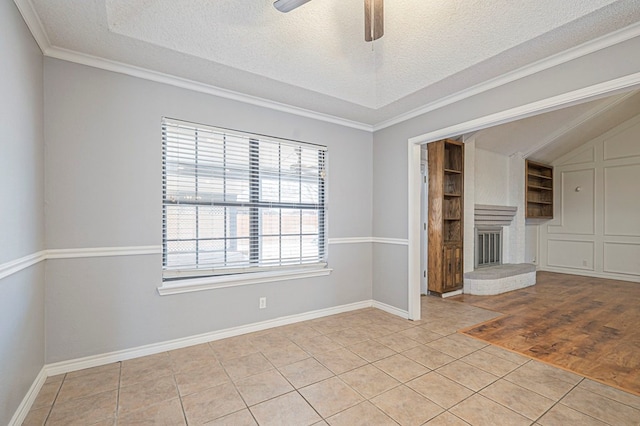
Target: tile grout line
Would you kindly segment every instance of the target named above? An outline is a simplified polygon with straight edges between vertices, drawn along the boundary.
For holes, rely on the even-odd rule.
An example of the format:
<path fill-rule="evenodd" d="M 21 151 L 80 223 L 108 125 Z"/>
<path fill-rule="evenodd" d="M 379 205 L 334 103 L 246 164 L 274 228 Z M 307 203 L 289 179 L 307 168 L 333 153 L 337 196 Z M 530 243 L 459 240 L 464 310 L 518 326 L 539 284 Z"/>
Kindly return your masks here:
<path fill-rule="evenodd" d="M 45 420 L 45 424 L 47 423 L 53 411 L 53 409 L 56 403 L 61 390 L 65 380 L 66 380 L 67 374 L 68 373 L 65 373 L 56 392 L 55 396 Z"/>
<path fill-rule="evenodd" d="M 580 381 L 574 385 L 571 389 L 564 394 L 548 409 L 537 418 L 534 422 L 537 422 L 556 406 L 561 403 L 562 399 L 563 399 L 570 393 L 579 386 L 579 384 L 583 382 L 586 378 L 582 377 Z M 597 421 L 599 421 L 605 424 L 610 425 L 608 422 L 600 420 L 588 414 L 578 410 L 576 410 L 564 404 L 562 404 L 564 406 L 591 418 Z"/>
<path fill-rule="evenodd" d="M 174 375 L 173 373 L 174 384 L 175 384 L 178 396 L 178 400 L 179 400 L 183 418 L 185 422 L 185 425 L 188 425 L 188 421 L 186 415 L 183 402 L 181 392 L 180 394 L 180 389 L 177 382 L 176 373 L 174 369 L 173 371 L 173 362 L 171 368 L 172 368 Z M 170 354 L 168 358 L 171 358 Z"/>
<path fill-rule="evenodd" d="M 117 389 L 116 405 L 115 416 L 115 420 L 116 426 L 119 421 L 119 414 L 120 396 L 122 373 L 122 362 L 119 362 L 118 386 Z"/>
<path fill-rule="evenodd" d="M 452 356 L 442 350 L 430 347 L 428 344 L 434 342 L 460 334 L 457 331 L 444 335 L 428 329 L 428 324 L 424 323 L 416 324 L 404 329 L 400 328 L 400 324 L 391 321 L 390 325 L 397 331 L 390 331 L 382 336 L 372 337 L 368 337 L 364 340 L 351 344 L 344 344 L 333 339 L 330 335 L 341 331 L 357 329 L 363 324 L 350 326 L 342 330 L 336 331 L 327 331 L 333 327 L 329 324 L 318 326 L 326 332 L 324 333 L 315 328 L 311 324 L 307 326 L 318 333 L 318 337 L 322 336 L 330 340 L 338 346 L 330 351 L 324 351 L 320 352 L 315 355 L 301 347 L 293 340 L 287 336 L 285 336 L 287 340 L 300 349 L 307 357 L 301 360 L 291 362 L 283 366 L 278 367 L 265 355 L 268 351 L 269 347 L 265 347 L 261 349 L 251 344 L 254 341 L 249 338 L 247 342 L 251 350 L 265 358 L 270 367 L 267 371 L 275 371 L 291 386 L 292 390 L 256 403 L 252 407 L 283 396 L 295 392 L 316 412 L 320 419 L 326 420 L 308 400 L 301 394 L 300 390 L 324 381 L 336 378 L 346 387 L 362 398 L 362 401 L 358 402 L 351 406 L 340 410 L 328 417 L 334 416 L 344 412 L 366 402 L 387 415 L 394 423 L 398 423 L 395 419 L 391 417 L 384 411 L 379 408 L 372 400 L 389 391 L 403 386 L 415 392 L 442 409 L 443 411 L 429 420 L 429 421 L 445 413 L 448 413 L 458 419 L 464 420 L 449 410 L 458 406 L 470 398 L 477 395 L 481 397 L 485 398 L 510 411 L 526 418 L 532 422 L 532 424 L 538 421 L 556 407 L 560 404 L 590 418 L 597 419 L 591 415 L 587 414 L 562 402 L 571 392 L 578 388 L 596 396 L 612 401 L 633 409 L 638 410 L 637 408 L 624 402 L 618 401 L 615 394 L 611 396 L 583 388 L 582 386 L 588 378 L 574 372 L 579 379 L 576 384 L 572 384 L 573 380 L 567 380 L 557 379 L 563 382 L 570 384 L 572 387 L 558 398 L 552 398 L 518 383 L 506 377 L 524 367 L 539 363 L 543 365 L 547 365 L 556 370 L 557 367 L 536 359 L 526 357 L 524 364 L 519 364 L 518 360 L 514 361 L 492 353 L 488 354 L 500 359 L 495 362 L 504 362 L 509 361 L 513 364 L 518 364 L 515 368 L 503 374 L 497 374 L 487 370 L 490 364 L 479 364 L 478 368 L 464 359 L 474 354 L 483 352 L 486 348 L 492 348 L 505 349 L 497 345 L 490 344 L 477 348 L 473 345 L 467 345 L 466 340 L 456 341 L 454 347 L 450 348 L 445 346 L 446 349 L 452 349 L 451 353 L 455 353 L 458 345 L 463 347 L 463 352 L 468 349 L 472 351 L 460 357 L 456 356 Z M 457 381 L 444 376 L 463 387 L 468 389 L 473 393 L 447 409 L 434 402 L 430 398 L 411 388 L 406 384 L 412 381 L 431 373 L 442 374 L 436 371 L 456 361 L 460 361 L 466 365 L 485 373 L 493 375 L 497 378 L 476 391 Z M 481 392 L 489 387 L 502 380 L 506 382 L 522 388 L 542 397 L 556 400 L 533 421 L 523 414 L 487 396 L 482 395 Z M 388 389 L 369 398 L 344 381 L 340 376 L 361 368 L 371 366 L 379 370 L 384 374 L 394 379 L 398 382 Z M 330 377 L 308 384 L 298 389 L 283 373 L 281 369 L 285 367 L 308 359 L 312 359 L 331 373 Z M 383 360 L 396 356 L 401 355 L 421 366 L 423 366 L 427 371 L 406 381 L 399 380 L 385 371 L 374 365 L 374 363 Z M 366 364 L 345 370 L 338 374 L 334 373 L 331 369 L 317 358 L 317 356 L 342 349 L 347 349 Z M 434 369 L 427 366 L 420 362 L 408 357 L 405 353 L 419 347 L 425 347 L 438 353 L 445 355 L 452 360 Z M 365 342 L 374 342 L 382 347 L 390 349 L 393 354 L 385 356 L 375 361 L 369 361 L 350 348 Z M 254 420 L 257 424 L 257 419 L 247 402 L 241 393 L 235 381 L 231 379 L 226 369 L 221 363 L 214 353 L 214 358 L 240 398 L 244 402 L 244 407 L 232 412 L 208 421 L 216 420 L 239 412 L 245 409 L 247 409 Z M 398 352 L 390 346 L 377 340 L 385 337 L 394 336 L 402 337 L 416 343 L 416 346 L 406 349 L 402 352 Z M 441 336 L 438 338 L 424 342 L 403 334 L 403 332 L 416 329 L 418 327 Z M 63 403 L 58 401 L 62 388 L 69 379 L 66 373 L 62 378 L 49 409 L 45 421 L 49 421 L 56 403 Z M 123 373 L 122 362 L 119 362 L 119 371 L 115 419 L 119 424 L 119 410 Z M 188 421 L 183 402 L 183 398 L 177 383 L 177 373 L 171 365 L 173 383 L 177 390 L 181 406 L 183 419 L 188 425 Z M 395 339 L 398 347 L 407 347 L 404 341 Z M 266 371 L 262 371 L 237 380 L 243 380 L 264 373 Z M 370 321 L 364 324 L 375 326 L 382 324 L 375 321 Z M 392 344 L 393 338 L 386 342 Z M 211 341 L 207 343 L 211 350 Z M 461 333 L 460 336 L 471 337 Z M 214 388 L 216 386 L 210 386 L 206 389 Z M 357 315 L 357 310 L 352 315 Z M 359 317 L 354 324 L 361 319 Z M 363 334 L 367 330 L 361 330 Z M 414 337 L 420 336 L 414 333 Z M 345 339 L 349 336 L 343 336 Z M 500 368 L 495 371 L 501 371 Z M 483 360 L 476 360 L 480 362 Z"/>

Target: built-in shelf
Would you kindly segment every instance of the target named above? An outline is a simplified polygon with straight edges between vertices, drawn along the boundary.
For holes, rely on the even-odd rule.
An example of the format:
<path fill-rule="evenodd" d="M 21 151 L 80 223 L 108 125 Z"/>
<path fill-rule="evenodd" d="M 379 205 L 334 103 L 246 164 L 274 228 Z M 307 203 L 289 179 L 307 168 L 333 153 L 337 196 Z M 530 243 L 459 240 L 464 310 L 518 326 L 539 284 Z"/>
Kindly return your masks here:
<path fill-rule="evenodd" d="M 534 189 L 543 190 L 552 191 L 552 188 L 539 186 L 533 185 L 528 185 L 528 187 Z"/>
<path fill-rule="evenodd" d="M 428 288 L 430 292 L 441 294 L 461 289 L 463 285 L 463 219 L 464 210 L 463 206 L 464 180 L 464 147 L 462 143 L 454 140 L 443 140 L 427 144 L 428 156 L 429 189 L 428 250 Z"/>
<path fill-rule="evenodd" d="M 525 190 L 526 198 L 526 218 L 545 219 L 549 219 L 553 218 L 553 168 L 548 165 L 526 160 L 526 186 Z"/>

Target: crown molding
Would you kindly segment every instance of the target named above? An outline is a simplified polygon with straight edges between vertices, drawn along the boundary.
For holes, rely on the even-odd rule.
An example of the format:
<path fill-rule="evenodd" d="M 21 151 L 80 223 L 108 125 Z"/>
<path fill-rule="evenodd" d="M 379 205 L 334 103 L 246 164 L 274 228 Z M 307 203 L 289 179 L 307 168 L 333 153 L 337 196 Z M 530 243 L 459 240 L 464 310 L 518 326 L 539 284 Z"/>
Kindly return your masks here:
<path fill-rule="evenodd" d="M 31 0 L 13 0 L 44 55 L 50 57 L 93 67 L 203 93 L 295 115 L 365 131 L 374 132 L 400 123 L 454 103 L 509 83 L 631 39 L 640 35 L 640 22 L 626 27 L 538 61 L 484 82 L 429 103 L 423 106 L 373 125 L 346 119 L 237 92 L 195 81 L 78 52 L 52 46 L 41 21 L 34 8 Z"/>
<path fill-rule="evenodd" d="M 570 106 L 585 101 L 609 94 L 622 91 L 632 87 L 640 85 L 640 71 L 623 77 L 590 86 L 538 101 L 462 123 L 410 138 L 408 142 L 409 146 L 422 144 L 461 134 L 507 123 L 516 120 L 551 111 L 560 107 Z"/>
<path fill-rule="evenodd" d="M 215 86 L 180 77 L 79 52 L 57 47 L 52 45 L 44 29 L 42 22 L 36 12 L 31 0 L 13 0 L 27 25 L 33 35 L 44 56 L 131 76 L 190 90 L 273 110 L 368 132 L 374 131 L 372 125 L 289 105 L 282 103 L 225 89 Z"/>
<path fill-rule="evenodd" d="M 571 61 L 636 37 L 640 36 L 640 22 L 639 22 L 556 54 L 484 82 L 442 98 L 413 110 L 376 124 L 372 127 L 374 132 L 408 120 L 465 99 L 504 85 L 517 80 Z"/>
<path fill-rule="evenodd" d="M 42 52 L 45 56 L 122 74 L 147 80 L 215 96 L 277 111 L 364 131 L 372 132 L 374 126 L 358 122 L 285 104 L 225 89 L 215 86 L 176 76 L 91 55 L 56 47 L 50 47 Z"/>
<path fill-rule="evenodd" d="M 38 14 L 36 12 L 31 0 L 13 0 L 23 18 L 26 24 L 43 54 L 49 49 L 51 45 L 50 41 Z"/>

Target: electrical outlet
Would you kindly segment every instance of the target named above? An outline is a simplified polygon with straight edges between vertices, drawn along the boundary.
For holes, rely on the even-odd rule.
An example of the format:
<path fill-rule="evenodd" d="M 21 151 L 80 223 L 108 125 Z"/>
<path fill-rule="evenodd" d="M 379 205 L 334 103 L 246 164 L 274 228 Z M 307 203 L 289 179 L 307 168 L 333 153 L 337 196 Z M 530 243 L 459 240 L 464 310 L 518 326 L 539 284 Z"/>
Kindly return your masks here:
<path fill-rule="evenodd" d="M 260 297 L 259 302 L 259 309 L 265 309 L 267 305 L 267 301 L 266 297 Z"/>
<path fill-rule="evenodd" d="M 582 264 L 584 265 L 582 266 L 586 266 L 584 267 L 588 266 L 588 264 L 587 260 L 583 260 Z"/>

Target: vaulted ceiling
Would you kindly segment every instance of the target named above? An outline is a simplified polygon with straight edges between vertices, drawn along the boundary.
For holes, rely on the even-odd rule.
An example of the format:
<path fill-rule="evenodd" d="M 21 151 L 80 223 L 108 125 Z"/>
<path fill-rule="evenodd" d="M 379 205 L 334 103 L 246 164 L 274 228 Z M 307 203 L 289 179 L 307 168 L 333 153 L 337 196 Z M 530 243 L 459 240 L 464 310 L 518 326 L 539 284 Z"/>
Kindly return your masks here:
<path fill-rule="evenodd" d="M 640 91 L 635 90 L 588 102 L 481 130 L 473 134 L 477 147 L 504 155 L 521 154 L 528 158 L 544 163 L 551 163 L 588 141 L 600 136 L 626 121 L 640 114 Z"/>
<path fill-rule="evenodd" d="M 385 6 L 385 36 L 371 44 L 364 41 L 363 0 L 314 0 L 287 14 L 279 13 L 268 0 L 14 0 L 31 26 L 41 26 L 34 33 L 46 55 L 111 68 L 124 64 L 134 70 L 166 75 L 212 88 L 233 98 L 236 94 L 369 125 L 376 125 L 398 118 L 437 100 L 465 90 L 640 21 L 640 9 L 638 0 L 432 0 L 387 0 Z"/>

